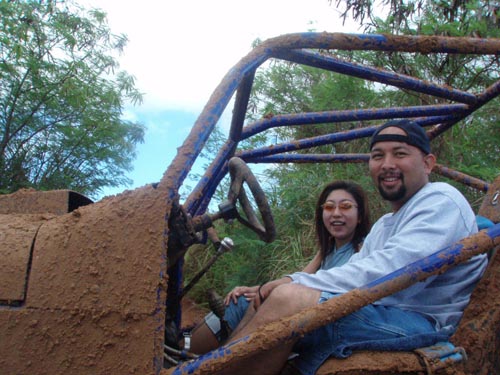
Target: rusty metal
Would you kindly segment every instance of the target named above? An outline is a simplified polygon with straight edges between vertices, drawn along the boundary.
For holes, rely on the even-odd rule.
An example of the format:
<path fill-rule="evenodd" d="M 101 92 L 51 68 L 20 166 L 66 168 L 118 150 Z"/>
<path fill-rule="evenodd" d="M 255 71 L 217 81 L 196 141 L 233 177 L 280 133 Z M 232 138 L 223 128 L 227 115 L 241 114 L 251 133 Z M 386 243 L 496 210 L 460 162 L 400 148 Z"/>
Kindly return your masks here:
<path fill-rule="evenodd" d="M 234 242 L 230 238 L 226 237 L 220 243 L 220 245 L 216 252 L 203 268 L 192 278 L 187 286 L 182 290 L 181 298 L 187 294 L 192 288 L 210 268 L 217 260 L 221 256 L 225 253 L 231 251 L 234 246 Z"/>
<path fill-rule="evenodd" d="M 420 348 L 415 350 L 425 364 L 426 371 L 426 375 L 436 375 L 439 371 L 458 363 L 468 359 L 465 350 L 461 347 L 454 347 L 449 343 L 441 343 L 430 347 Z"/>
<path fill-rule="evenodd" d="M 474 188 L 477 190 L 487 192 L 489 187 L 489 183 L 477 178 L 473 177 L 440 164 L 436 164 L 432 171 L 432 172 L 437 173 L 441 175 L 462 183 L 466 185 Z"/>
<path fill-rule="evenodd" d="M 458 101 L 467 106 L 457 107 L 452 104 L 448 105 L 448 114 L 444 115 L 419 113 L 419 120 L 424 126 L 440 124 L 429 136 L 435 137 L 499 94 L 499 84 L 494 84 L 483 93 L 475 95 L 444 86 L 440 86 L 410 77 L 342 61 L 318 54 L 312 54 L 301 49 L 333 49 L 353 50 L 398 51 L 421 53 L 499 54 L 500 50 L 500 41 L 496 39 L 458 38 L 427 36 L 364 35 L 332 33 L 297 33 L 270 39 L 264 42 L 254 49 L 234 67 L 217 88 L 198 119 L 192 132 L 202 143 L 207 128 L 214 126 L 220 115 L 222 106 L 227 105 L 234 92 L 238 90 L 235 112 L 238 116 L 246 107 L 250 81 L 258 67 L 270 58 L 275 58 L 292 61 L 302 55 L 301 63 L 332 71 L 339 70 L 343 74 L 362 77 L 386 84 L 432 95 L 452 101 Z M 223 163 L 234 152 L 243 123 L 240 116 L 238 120 L 233 119 L 230 137 L 208 169 L 208 173 L 200 181 L 187 200 L 190 209 L 199 213 L 205 211 L 209 200 L 205 198 L 212 195 L 224 174 Z M 318 143 L 303 143 L 299 146 L 292 144 L 278 146 L 281 153 L 322 144 L 328 144 L 328 140 L 320 139 Z M 253 153 L 240 153 L 240 157 L 247 161 L 260 157 L 262 153 L 258 150 Z M 243 130 L 242 139 L 257 131 L 253 124 L 246 135 L 247 126 Z M 277 121 L 271 117 L 270 123 L 262 119 L 263 126 L 270 126 Z M 395 109 L 384 109 L 389 113 Z M 204 197 L 203 201 L 197 200 L 200 196 Z M 366 138 L 372 133 L 365 133 Z M 405 118 L 409 115 L 398 115 Z M 184 152 L 182 156 L 190 155 Z M 240 88 L 243 92 L 240 96 Z"/>
<path fill-rule="evenodd" d="M 79 207 L 82 207 L 93 203 L 91 199 L 74 191 L 67 190 L 38 191 L 31 189 L 23 189 L 11 194 L 0 194 L 0 214 L 47 214 L 62 215 L 73 211 Z"/>

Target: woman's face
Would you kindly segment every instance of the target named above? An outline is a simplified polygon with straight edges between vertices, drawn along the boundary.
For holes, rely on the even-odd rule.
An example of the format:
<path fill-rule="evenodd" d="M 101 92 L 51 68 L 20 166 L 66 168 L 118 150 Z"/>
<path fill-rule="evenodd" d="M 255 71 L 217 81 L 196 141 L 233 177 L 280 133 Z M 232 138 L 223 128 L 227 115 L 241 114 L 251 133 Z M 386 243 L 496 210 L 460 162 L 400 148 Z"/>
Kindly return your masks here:
<path fill-rule="evenodd" d="M 337 249 L 352 240 L 357 225 L 359 220 L 358 215 L 358 209 L 357 204 L 353 196 L 349 192 L 339 189 L 331 191 L 322 206 L 323 208 L 323 223 L 332 237 L 334 237 Z"/>

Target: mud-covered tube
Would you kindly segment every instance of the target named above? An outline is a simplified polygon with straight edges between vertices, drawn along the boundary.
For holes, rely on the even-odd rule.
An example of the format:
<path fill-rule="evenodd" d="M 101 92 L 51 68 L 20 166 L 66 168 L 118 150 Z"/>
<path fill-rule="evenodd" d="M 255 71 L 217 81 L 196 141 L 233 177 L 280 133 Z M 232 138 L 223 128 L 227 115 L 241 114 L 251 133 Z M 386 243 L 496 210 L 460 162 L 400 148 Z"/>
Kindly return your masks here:
<path fill-rule="evenodd" d="M 454 266 L 464 262 L 477 255 L 485 253 L 492 248 L 500 245 L 500 223 L 494 226 L 468 237 L 454 244 L 360 288 L 286 318 L 267 324 L 254 333 L 206 354 L 193 361 L 187 362 L 168 370 L 164 374 L 180 375 L 185 374 L 213 374 L 228 368 L 233 361 L 241 361 L 249 358 L 265 350 L 269 350 L 331 322 L 335 321 L 365 306 L 408 287 L 433 275 L 442 273 Z"/>

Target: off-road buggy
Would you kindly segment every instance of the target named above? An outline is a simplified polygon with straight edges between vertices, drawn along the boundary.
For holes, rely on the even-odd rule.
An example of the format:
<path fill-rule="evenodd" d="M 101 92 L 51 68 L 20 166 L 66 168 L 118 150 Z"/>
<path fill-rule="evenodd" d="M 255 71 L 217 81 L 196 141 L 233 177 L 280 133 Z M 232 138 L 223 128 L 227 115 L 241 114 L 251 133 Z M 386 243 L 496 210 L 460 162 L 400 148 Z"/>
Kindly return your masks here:
<path fill-rule="evenodd" d="M 232 68 L 213 93 L 160 182 L 93 202 L 73 191 L 40 192 L 25 190 L 0 197 L 0 374 L 213 374 L 221 372 L 234 361 L 239 361 L 338 318 L 371 302 L 480 253 L 489 253 L 490 259 L 488 270 L 475 291 L 457 332 L 447 344 L 410 352 L 360 352 L 345 360 L 330 359 L 317 374 L 438 374 L 500 374 L 500 258 L 494 254 L 500 243 L 500 180 L 482 181 L 440 164 L 433 172 L 487 193 L 478 214 L 489 219 L 494 225 L 445 249 L 436 249 L 435 255 L 337 299 L 333 302 L 267 327 L 264 335 L 253 335 L 200 357 L 169 368 L 164 367 L 164 336 L 181 328 L 184 256 L 192 245 L 210 241 L 222 246 L 213 228 L 214 221 L 236 219 L 253 230 L 260 239 L 271 243 L 276 235 L 271 211 L 263 191 L 247 165 L 255 163 L 363 163 L 369 159 L 365 151 L 355 154 L 317 154 L 304 152 L 318 146 L 369 138 L 379 124 L 391 118 L 412 118 L 426 128 L 432 141 L 498 97 L 500 93 L 500 78 L 477 92 L 425 81 L 409 75 L 346 61 L 321 51 L 350 50 L 378 51 L 382 53 L 435 54 L 500 55 L 500 40 L 444 37 L 303 33 L 280 36 L 263 42 Z M 269 59 L 277 59 L 373 81 L 409 93 L 424 94 L 439 104 L 383 108 L 365 108 L 362 104 L 350 110 L 332 109 L 328 112 L 275 114 L 250 123 L 245 117 L 256 70 Z M 179 191 L 223 112 L 230 103 L 234 105 L 229 137 L 187 198 L 181 203 Z M 240 142 L 274 127 L 303 126 L 320 123 L 332 125 L 329 134 L 253 149 L 238 150 Z M 228 173 L 232 181 L 227 200 L 218 203 L 218 211 L 210 214 L 207 210 L 217 187 Z M 361 126 L 345 131 L 338 131 L 337 124 L 357 120 Z M 337 307 L 349 298 L 349 309 Z"/>

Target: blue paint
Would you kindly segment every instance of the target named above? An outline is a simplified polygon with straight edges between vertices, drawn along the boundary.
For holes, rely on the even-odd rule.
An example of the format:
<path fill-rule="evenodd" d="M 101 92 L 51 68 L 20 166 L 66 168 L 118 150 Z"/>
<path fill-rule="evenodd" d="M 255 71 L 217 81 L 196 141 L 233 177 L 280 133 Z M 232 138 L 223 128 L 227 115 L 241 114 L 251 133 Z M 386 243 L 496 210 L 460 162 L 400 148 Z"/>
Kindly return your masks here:
<path fill-rule="evenodd" d="M 188 362 L 183 363 L 175 368 L 171 375 L 191 374 L 200 369 L 200 367 L 204 365 L 204 363 L 224 358 L 232 354 L 231 347 L 237 344 L 248 341 L 249 336 L 245 336 L 226 345 L 214 350 L 199 357 Z"/>
<path fill-rule="evenodd" d="M 463 244 L 454 244 L 434 253 L 427 257 L 410 264 L 405 267 L 393 272 L 366 285 L 359 289 L 364 290 L 374 288 L 385 282 L 405 278 L 414 281 L 418 280 L 421 275 L 426 273 L 430 273 L 443 268 L 445 266 L 454 264 L 458 259 L 459 257 L 463 256 L 464 248 Z M 497 224 L 485 230 L 484 233 L 489 236 L 492 241 L 500 236 L 500 224 Z"/>
<path fill-rule="evenodd" d="M 328 122 L 357 121 L 369 121 L 401 117 L 418 117 L 418 121 L 424 126 L 445 123 L 453 124 L 464 118 L 474 110 L 499 95 L 500 84 L 495 84 L 478 95 L 399 74 L 357 64 L 332 57 L 318 54 L 315 49 L 357 49 L 387 51 L 399 51 L 401 46 L 392 45 L 388 37 L 383 35 L 343 34 L 332 34 L 307 32 L 292 34 L 270 39 L 254 49 L 230 70 L 216 89 L 194 125 L 188 139 L 194 140 L 194 148 L 180 150 L 185 157 L 182 167 L 173 172 L 172 177 L 176 190 L 180 186 L 233 95 L 237 92 L 237 100 L 234 108 L 230 136 L 223 149 L 214 159 L 207 172 L 187 199 L 189 214 L 201 214 L 205 211 L 212 196 L 222 178 L 220 174 L 226 161 L 232 156 L 238 145 L 242 140 L 260 133 L 269 128 L 280 126 L 316 124 Z M 370 80 L 445 99 L 458 104 L 396 108 L 355 109 L 351 111 L 335 111 L 319 114 L 313 113 L 277 116 L 270 119 L 264 119 L 244 126 L 244 117 L 248 104 L 248 95 L 256 70 L 271 57 L 318 67 L 343 74 Z M 457 52 L 458 48 L 447 38 L 438 38 L 438 42 L 424 52 Z M 491 50 L 491 45 L 497 48 L 498 42 L 478 40 L 473 47 L 475 53 Z M 244 161 L 270 155 L 269 151 L 265 149 L 241 154 Z M 300 149 L 315 147 L 331 141 L 317 138 L 300 145 Z M 419 37 L 407 37 L 409 51 L 417 51 Z M 289 144 L 282 144 L 276 153 L 292 151 L 298 149 Z M 339 139 L 332 142 L 339 142 L 368 136 L 372 133 L 358 134 L 352 138 Z M 347 36 L 355 38 L 347 47 L 340 36 Z M 460 46 L 462 53 L 467 53 L 466 47 Z"/>

